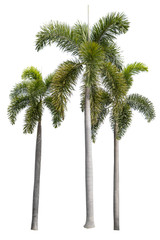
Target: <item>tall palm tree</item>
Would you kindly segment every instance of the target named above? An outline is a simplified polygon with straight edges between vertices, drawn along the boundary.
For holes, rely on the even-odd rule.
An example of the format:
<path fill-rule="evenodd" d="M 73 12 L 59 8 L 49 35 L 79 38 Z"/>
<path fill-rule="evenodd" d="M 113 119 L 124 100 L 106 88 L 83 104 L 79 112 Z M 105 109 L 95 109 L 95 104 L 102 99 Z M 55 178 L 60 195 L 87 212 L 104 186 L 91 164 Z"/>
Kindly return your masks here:
<path fill-rule="evenodd" d="M 114 230 L 119 230 L 119 141 L 124 134 L 131 123 L 132 117 L 132 110 L 136 110 L 140 112 L 145 118 L 149 122 L 155 118 L 155 113 L 153 105 L 150 100 L 143 96 L 138 94 L 127 94 L 124 98 L 120 98 L 116 93 L 115 89 L 117 89 L 115 76 L 111 79 L 107 76 L 105 72 L 103 72 L 103 80 L 106 84 L 107 90 L 103 90 L 103 102 L 102 100 L 101 110 L 100 114 L 96 123 L 92 123 L 92 138 L 94 142 L 99 127 L 104 120 L 108 113 L 110 112 L 110 120 L 112 128 L 114 132 L 114 188 L 113 192 L 114 220 Z M 133 81 L 133 75 L 137 74 L 144 71 L 148 71 L 148 68 L 142 63 L 136 62 L 128 65 L 119 73 L 122 74 L 125 80 L 127 88 L 127 93 L 130 89 L 132 85 Z M 100 88 L 99 91 L 102 91 Z"/>
<path fill-rule="evenodd" d="M 67 103 L 74 89 L 78 77 L 81 73 L 83 74 L 82 81 L 82 96 L 85 96 L 85 109 L 84 113 L 85 125 L 85 171 L 86 193 L 86 222 L 84 227 L 89 228 L 94 227 L 93 198 L 93 183 L 91 137 L 90 100 L 93 91 L 100 85 L 99 76 L 102 66 L 105 61 L 114 63 L 119 67 L 121 67 L 121 61 L 119 57 L 119 50 L 114 42 L 117 35 L 124 33 L 129 29 L 129 22 L 124 14 L 117 13 L 112 13 L 102 18 L 90 29 L 88 25 L 77 22 L 72 28 L 66 24 L 57 22 L 51 22 L 47 25 L 42 26 L 36 37 L 36 50 L 38 51 L 42 49 L 46 46 L 54 43 L 64 51 L 69 52 L 73 55 L 75 59 L 66 61 L 59 66 L 54 76 L 54 81 L 51 86 L 53 92 L 52 97 L 52 101 L 62 120 L 64 119 Z"/>
<path fill-rule="evenodd" d="M 15 87 L 11 90 L 10 97 L 11 102 L 8 108 L 8 117 L 12 124 L 15 124 L 16 119 L 18 114 L 22 109 L 26 108 L 25 115 L 23 132 L 32 134 L 37 124 L 37 138 L 36 142 L 35 163 L 34 183 L 33 194 L 32 220 L 31 227 L 32 230 L 38 230 L 38 217 L 39 199 L 40 179 L 41 157 L 41 143 L 42 139 L 41 132 L 41 123 L 44 106 L 48 107 L 51 113 L 53 122 L 57 122 L 60 121 L 58 114 L 54 108 L 51 97 L 49 88 L 51 81 L 53 77 L 53 74 L 50 75 L 43 81 L 41 73 L 37 69 L 33 67 L 29 67 L 24 70 L 22 74 L 22 82 L 15 85 Z"/>

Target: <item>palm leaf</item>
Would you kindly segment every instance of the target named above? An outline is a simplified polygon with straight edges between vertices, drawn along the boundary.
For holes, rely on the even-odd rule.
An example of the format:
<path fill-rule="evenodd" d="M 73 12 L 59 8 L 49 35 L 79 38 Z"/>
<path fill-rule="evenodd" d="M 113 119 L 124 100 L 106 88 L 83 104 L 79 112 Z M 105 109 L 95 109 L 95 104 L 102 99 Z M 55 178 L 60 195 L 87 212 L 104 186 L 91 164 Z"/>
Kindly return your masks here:
<path fill-rule="evenodd" d="M 41 120 L 42 113 L 43 111 L 42 104 L 40 101 L 38 104 L 34 104 L 32 101 L 27 109 L 25 114 L 24 125 L 23 132 L 26 133 L 30 133 L 32 134 L 37 123 L 38 122 Z"/>
<path fill-rule="evenodd" d="M 133 81 L 133 75 L 137 74 L 141 72 L 148 71 L 148 67 L 144 64 L 140 62 L 136 62 L 132 64 L 129 64 L 124 68 L 122 72 L 124 76 L 125 80 L 126 78 L 126 83 L 128 87 L 128 91 L 132 85 Z"/>
<path fill-rule="evenodd" d="M 91 33 L 91 40 L 96 42 L 100 44 L 103 43 L 103 45 L 105 41 L 113 41 L 116 37 L 118 35 L 124 33 L 128 30 L 129 26 L 129 23 L 126 17 L 123 13 L 110 13 L 112 14 L 108 14 L 106 17 L 100 18 L 100 19 L 93 27 Z"/>
<path fill-rule="evenodd" d="M 54 75 L 53 81 L 51 85 L 52 96 L 52 100 L 53 104 L 54 105 L 57 112 L 61 115 L 62 119 L 64 119 L 64 114 L 67 107 L 67 103 L 74 89 L 78 76 L 82 70 L 82 66 L 80 62 L 66 61 L 59 66 Z"/>
<path fill-rule="evenodd" d="M 53 43 L 54 43 L 64 51 L 70 52 L 74 55 L 76 55 L 78 51 L 78 48 L 77 43 L 73 35 L 73 31 L 71 27 L 66 24 L 57 22 L 53 23 L 54 22 L 51 22 L 47 25 L 45 25 L 41 27 L 41 31 L 37 33 L 36 38 L 36 50 L 38 51 L 44 48 L 45 46 L 50 45 Z"/>
<path fill-rule="evenodd" d="M 53 106 L 52 98 L 51 96 L 47 96 L 47 98 L 46 96 L 43 102 L 45 106 L 49 109 L 52 117 L 52 122 L 54 127 L 56 128 L 61 125 L 62 120 L 60 115 L 59 112 L 57 112 L 54 105 Z"/>
<path fill-rule="evenodd" d="M 152 103 L 149 99 L 138 94 L 132 94 L 128 96 L 127 101 L 127 102 L 131 108 L 140 112 L 145 118 L 148 122 L 149 122 L 155 118 L 155 112 L 154 107 Z"/>
<path fill-rule="evenodd" d="M 109 92 L 114 102 L 116 99 L 117 101 L 125 96 L 127 90 L 127 86 L 126 85 L 125 80 L 122 73 L 117 69 L 117 67 L 109 62 L 107 63 L 105 63 L 104 68 L 102 72 L 103 83 L 106 88 Z"/>

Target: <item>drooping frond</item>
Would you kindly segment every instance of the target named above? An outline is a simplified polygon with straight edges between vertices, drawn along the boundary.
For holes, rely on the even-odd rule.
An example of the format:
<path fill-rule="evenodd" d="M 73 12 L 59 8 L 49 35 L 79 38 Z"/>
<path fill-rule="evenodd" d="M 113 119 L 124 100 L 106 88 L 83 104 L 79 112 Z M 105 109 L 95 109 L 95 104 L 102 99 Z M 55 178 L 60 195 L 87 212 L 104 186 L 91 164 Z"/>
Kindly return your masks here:
<path fill-rule="evenodd" d="M 76 55 L 78 51 L 78 47 L 76 41 L 75 42 L 73 31 L 71 27 L 66 24 L 57 22 L 53 23 L 54 22 L 51 22 L 47 25 L 45 25 L 41 27 L 41 31 L 37 33 L 36 38 L 36 50 L 38 51 L 44 48 L 45 46 L 50 45 L 55 42 L 57 46 L 64 51 L 70 52 L 74 55 Z"/>
<path fill-rule="evenodd" d="M 43 110 L 42 104 L 40 101 L 38 104 L 34 104 L 33 101 L 26 110 L 24 122 L 24 126 L 23 131 L 25 133 L 30 133 L 32 134 L 37 123 L 37 122 L 41 120 L 41 118 Z"/>
<path fill-rule="evenodd" d="M 91 40 L 96 42 L 100 44 L 103 43 L 104 45 L 104 41 L 113 41 L 116 37 L 118 35 L 124 33 L 128 30 L 129 26 L 129 22 L 128 22 L 127 18 L 124 13 L 110 13 L 112 14 L 108 14 L 106 17 L 100 18 L 100 19 L 93 27 L 91 33 Z"/>
<path fill-rule="evenodd" d="M 130 106 L 125 102 L 122 108 L 122 109 L 119 114 L 117 124 L 118 125 L 117 138 L 120 140 L 123 135 L 124 137 L 125 132 L 126 134 L 127 129 L 130 125 L 132 120 L 132 112 Z"/>
<path fill-rule="evenodd" d="M 45 79 L 44 82 L 46 86 L 48 92 L 49 90 L 49 89 L 53 80 L 54 74 L 55 73 L 53 73 L 49 74 Z"/>
<path fill-rule="evenodd" d="M 62 121 L 62 119 L 59 113 L 60 112 L 57 112 L 54 106 L 52 101 L 52 97 L 50 96 L 46 96 L 48 97 L 45 97 L 44 101 L 44 105 L 49 109 L 51 113 L 53 126 L 56 128 L 59 126 L 60 126 L 60 125 Z"/>
<path fill-rule="evenodd" d="M 109 93 L 108 93 L 102 89 L 99 89 L 99 97 L 98 108 L 98 112 L 94 115 L 95 106 L 96 104 L 92 99 L 91 101 L 91 127 L 92 139 L 94 143 L 96 139 L 96 137 L 98 130 L 104 121 L 109 112 L 109 107 L 111 103 L 111 99 Z M 93 113 L 93 118 L 92 116 Z M 92 102 L 93 101 L 93 104 Z"/>
<path fill-rule="evenodd" d="M 64 119 L 64 115 L 67 105 L 67 103 L 74 89 L 78 76 L 82 70 L 82 66 L 80 62 L 67 61 L 63 63 L 62 63 L 55 72 L 52 84 L 51 85 L 52 95 L 52 99 L 53 105 L 54 105 L 57 112 L 61 115 L 62 119 Z"/>
<path fill-rule="evenodd" d="M 19 112 L 27 106 L 29 102 L 29 100 L 28 96 L 18 96 L 20 97 L 15 97 L 12 99 L 10 104 L 8 108 L 8 117 L 12 124 L 15 124 L 16 118 Z"/>
<path fill-rule="evenodd" d="M 120 53 L 120 49 L 116 44 L 112 42 L 108 42 L 103 48 L 105 53 L 105 60 L 106 62 L 110 62 L 116 66 L 119 70 L 122 70 L 123 65 L 123 61 L 122 57 Z"/>
<path fill-rule="evenodd" d="M 27 68 L 23 71 L 23 72 L 21 76 L 22 79 L 25 80 L 41 80 L 42 82 L 42 75 L 38 69 L 32 66 Z"/>
<path fill-rule="evenodd" d="M 106 62 L 102 73 L 103 81 L 103 83 L 106 88 L 109 92 L 113 100 L 113 101 L 118 100 L 124 96 L 125 96 L 127 90 L 127 86 L 126 85 L 125 80 L 122 73 L 120 72 L 119 71 L 116 66 L 108 62 L 107 64 Z"/>
<path fill-rule="evenodd" d="M 9 97 L 10 95 L 10 99 L 11 101 L 15 98 L 22 96 L 26 96 L 28 95 L 28 91 L 27 82 L 22 82 L 15 85 L 15 86 L 11 91 Z"/>
<path fill-rule="evenodd" d="M 155 112 L 154 107 L 152 103 L 149 99 L 138 94 L 132 94 L 128 96 L 127 101 L 127 102 L 131 108 L 140 112 L 145 118 L 148 122 L 149 122 L 155 118 Z"/>
<path fill-rule="evenodd" d="M 129 64 L 124 68 L 122 72 L 126 81 L 128 87 L 128 91 L 132 85 L 133 81 L 133 75 L 137 74 L 141 72 L 148 71 L 148 67 L 144 64 L 140 62 L 136 62 L 132 64 Z"/>
<path fill-rule="evenodd" d="M 98 44 L 94 42 L 87 42 L 82 44 L 79 52 L 81 62 L 85 65 L 85 72 L 83 76 L 83 81 L 86 87 L 87 86 L 91 86 L 94 82 L 98 81 L 98 76 L 100 73 L 100 71 L 104 63 L 104 59 L 105 57 L 104 52 L 99 44 Z"/>
<path fill-rule="evenodd" d="M 83 24 L 78 21 L 73 27 L 72 29 L 73 31 L 75 42 L 78 44 L 79 48 L 81 44 L 88 41 L 88 25 L 84 23 L 85 24 Z"/>

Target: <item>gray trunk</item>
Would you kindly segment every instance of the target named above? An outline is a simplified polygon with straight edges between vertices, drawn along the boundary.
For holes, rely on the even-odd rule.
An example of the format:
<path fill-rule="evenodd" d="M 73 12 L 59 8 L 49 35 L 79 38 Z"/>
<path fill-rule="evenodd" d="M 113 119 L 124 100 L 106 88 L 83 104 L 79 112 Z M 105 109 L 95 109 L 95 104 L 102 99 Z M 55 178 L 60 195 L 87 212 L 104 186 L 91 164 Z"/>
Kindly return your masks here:
<path fill-rule="evenodd" d="M 92 157 L 92 153 L 91 130 L 91 125 L 90 106 L 90 88 L 88 87 L 86 88 L 85 99 L 85 118 L 84 116 L 85 122 L 85 175 L 86 193 L 86 222 L 84 226 L 86 228 L 93 228 L 94 226 L 94 220 L 93 201 L 93 176 Z"/>
<path fill-rule="evenodd" d="M 116 138 L 117 134 L 117 124 L 115 125 L 114 134 L 114 192 L 113 196 L 114 200 L 113 201 L 114 209 L 113 213 L 114 211 L 114 230 L 119 230 L 119 142 Z"/>
<path fill-rule="evenodd" d="M 32 218 L 31 229 L 34 230 L 38 230 L 38 216 L 39 198 L 40 181 L 40 177 L 41 159 L 41 121 L 39 121 L 37 129 L 37 137 L 36 146 L 35 161 L 35 165 L 34 182 L 33 197 L 32 214 Z"/>

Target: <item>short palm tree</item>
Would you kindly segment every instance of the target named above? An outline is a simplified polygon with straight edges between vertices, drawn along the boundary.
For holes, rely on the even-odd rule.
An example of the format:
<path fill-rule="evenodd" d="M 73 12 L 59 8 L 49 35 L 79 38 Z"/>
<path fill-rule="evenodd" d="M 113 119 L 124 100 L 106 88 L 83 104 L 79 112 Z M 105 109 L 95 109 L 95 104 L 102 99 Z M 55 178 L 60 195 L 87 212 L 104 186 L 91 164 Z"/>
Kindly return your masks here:
<path fill-rule="evenodd" d="M 104 120 L 108 113 L 110 112 L 110 120 L 112 128 L 114 132 L 114 189 L 113 193 L 114 219 L 114 230 L 119 230 L 119 141 L 124 134 L 131 123 L 132 117 L 132 110 L 136 110 L 140 112 L 145 118 L 149 122 L 155 118 L 155 113 L 153 105 L 150 100 L 143 96 L 138 94 L 134 94 L 126 95 L 125 97 L 121 98 L 117 95 L 115 89 L 117 89 L 115 84 L 116 80 L 115 76 L 109 80 L 107 75 L 103 71 L 103 78 L 106 83 L 107 91 L 103 90 L 103 99 L 101 107 L 101 111 L 97 122 L 92 124 L 92 138 L 94 142 L 96 137 L 97 131 L 101 124 Z M 122 73 L 126 83 L 127 89 L 127 93 L 132 86 L 133 80 L 133 75 L 137 74 L 144 71 L 148 71 L 148 68 L 144 64 L 135 62 L 135 63 L 127 65 L 120 73 L 121 75 Z M 111 79 L 112 85 L 111 83 L 109 87 L 109 83 Z M 102 91 L 100 88 L 99 91 Z"/>
<path fill-rule="evenodd" d="M 129 23 L 124 14 L 117 13 L 112 13 L 100 19 L 90 30 L 89 25 L 78 22 L 72 27 L 62 23 L 57 22 L 42 26 L 40 31 L 36 37 L 36 48 L 38 52 L 47 45 L 54 43 L 64 51 L 69 52 L 73 55 L 75 59 L 65 62 L 60 65 L 55 73 L 53 83 L 51 84 L 52 92 L 52 101 L 56 109 L 61 116 L 61 119 L 64 119 L 67 103 L 75 86 L 79 75 L 83 72 L 82 83 L 82 99 L 84 96 L 85 108 L 84 114 L 85 122 L 85 166 L 86 198 L 86 222 L 84 227 L 89 228 L 94 227 L 93 198 L 93 181 L 92 162 L 91 139 L 91 133 L 90 100 L 92 93 L 100 84 L 99 77 L 102 66 L 105 61 L 114 63 L 118 67 L 122 66 L 119 56 L 119 51 L 114 41 L 117 35 L 124 33 L 129 29 Z M 98 106 L 97 108 L 97 115 L 98 113 Z M 57 126 L 56 122 L 55 126 Z"/>
<path fill-rule="evenodd" d="M 38 217 L 39 197 L 40 179 L 41 157 L 41 123 L 44 106 L 48 107 L 52 115 L 53 122 L 59 121 L 59 118 L 53 106 L 52 101 L 50 94 L 49 88 L 53 74 L 50 75 L 43 81 L 41 73 L 37 69 L 33 67 L 29 67 L 23 71 L 22 76 L 22 82 L 15 85 L 15 86 L 11 92 L 10 95 L 11 102 L 8 108 L 8 116 L 12 124 L 15 124 L 16 119 L 18 114 L 22 109 L 26 108 L 23 132 L 32 134 L 37 124 L 37 139 L 36 143 L 35 166 L 34 181 L 33 198 L 32 219 L 31 230 L 38 230 Z"/>

